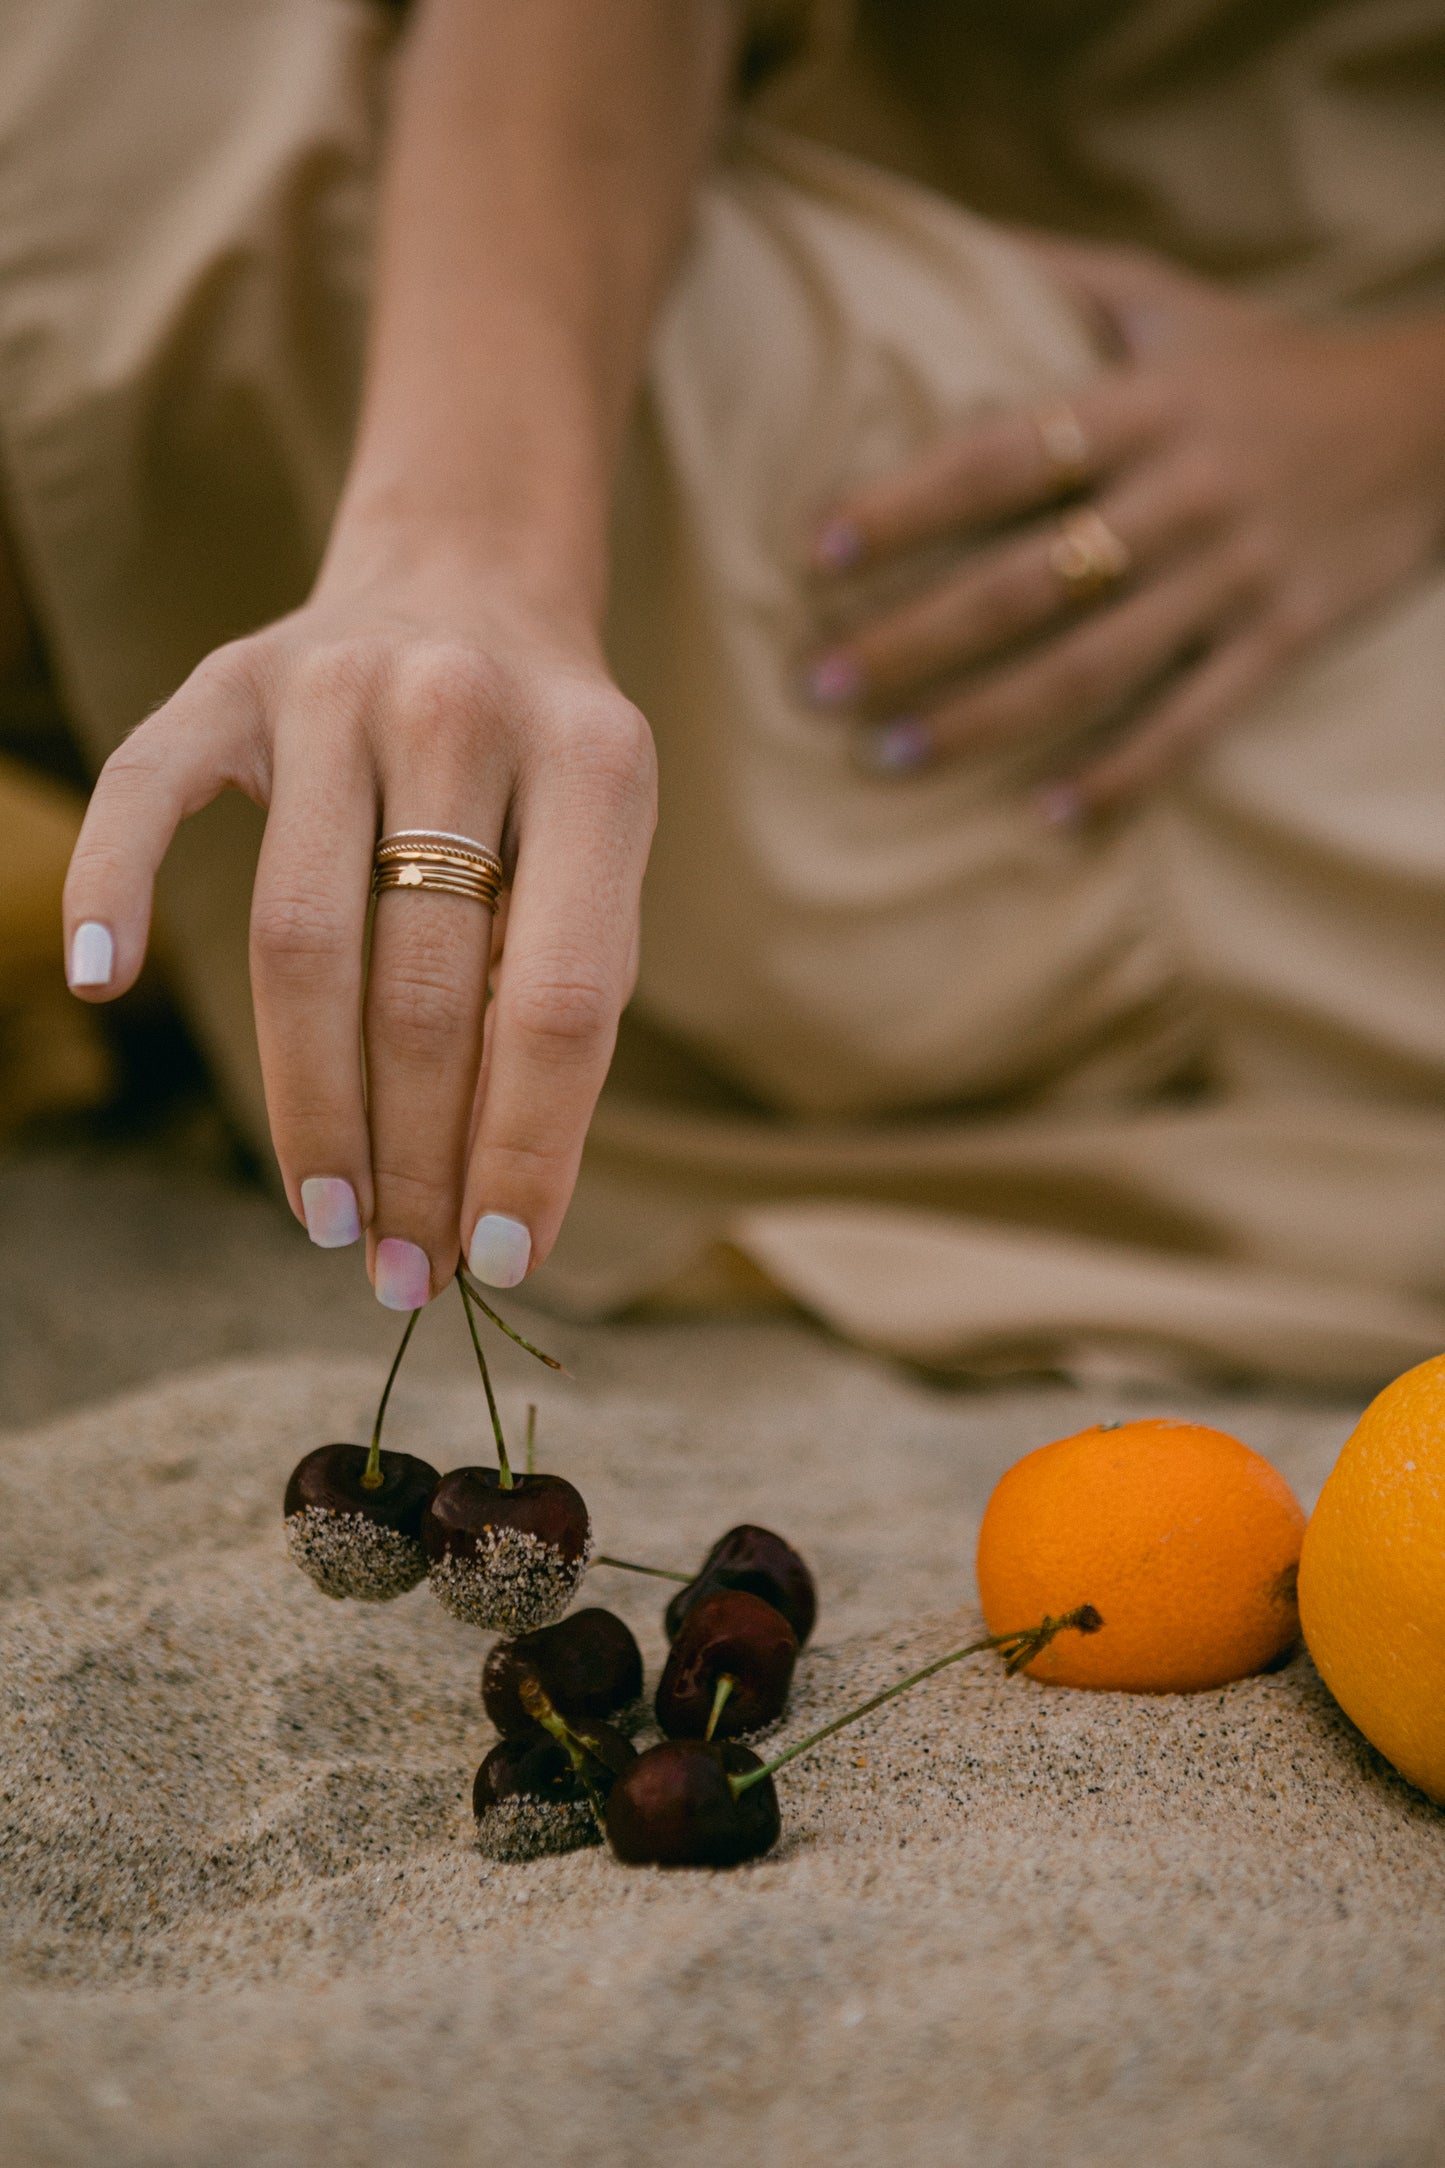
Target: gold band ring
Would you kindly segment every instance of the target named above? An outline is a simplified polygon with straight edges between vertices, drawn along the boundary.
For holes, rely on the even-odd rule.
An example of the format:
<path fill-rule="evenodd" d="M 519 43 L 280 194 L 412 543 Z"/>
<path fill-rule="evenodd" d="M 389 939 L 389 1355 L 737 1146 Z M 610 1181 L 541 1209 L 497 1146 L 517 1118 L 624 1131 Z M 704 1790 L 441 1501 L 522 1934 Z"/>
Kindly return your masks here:
<path fill-rule="evenodd" d="M 443 831 L 402 830 L 383 838 L 376 848 L 371 888 L 374 897 L 390 890 L 423 890 L 460 896 L 480 903 L 494 911 L 504 884 L 504 869 L 498 855 L 471 839 Z"/>
<path fill-rule="evenodd" d="M 1071 495 L 1079 490 L 1090 480 L 1093 469 L 1093 455 L 1089 438 L 1073 406 L 1061 401 L 1036 409 L 1031 417 L 1047 467 L 1052 491 L 1057 496 Z"/>
<path fill-rule="evenodd" d="M 1132 554 L 1125 543 L 1097 512 L 1087 507 L 1064 515 L 1059 521 L 1048 559 L 1071 601 L 1086 601 L 1118 585 L 1132 569 Z"/>

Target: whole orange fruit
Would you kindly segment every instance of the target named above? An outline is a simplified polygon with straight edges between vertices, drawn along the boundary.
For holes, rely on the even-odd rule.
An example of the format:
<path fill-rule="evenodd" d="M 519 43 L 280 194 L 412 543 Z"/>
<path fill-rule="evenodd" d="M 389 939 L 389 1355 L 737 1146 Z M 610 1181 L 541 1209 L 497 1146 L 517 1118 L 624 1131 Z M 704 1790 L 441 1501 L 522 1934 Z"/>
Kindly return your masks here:
<path fill-rule="evenodd" d="M 1062 1634 L 1025 1668 L 1036 1678 L 1063 1685 L 1148 1692 L 1199 1691 L 1258 1671 L 1290 1646 L 1299 1632 L 1294 1583 L 1306 1517 L 1285 1480 L 1266 1461 L 1231 1435 L 1202 1425 L 1159 1419 L 1092 1428 L 1032 1451 L 1004 1474 L 989 1500 L 979 1535 L 976 1573 L 989 1632 L 1006 1633 L 1086 1603 L 1102 1614 L 1103 1626 L 1094 1635 Z"/>
<path fill-rule="evenodd" d="M 1318 1670 L 1349 1717 L 1404 1776 L 1434 1800 L 1445 1805 L 1445 1359 L 1444 1355 L 1421 1364 L 1390 1384 L 1367 1408 L 1324 1485 L 1303 1543 L 1299 1595 L 1303 1631 Z"/>

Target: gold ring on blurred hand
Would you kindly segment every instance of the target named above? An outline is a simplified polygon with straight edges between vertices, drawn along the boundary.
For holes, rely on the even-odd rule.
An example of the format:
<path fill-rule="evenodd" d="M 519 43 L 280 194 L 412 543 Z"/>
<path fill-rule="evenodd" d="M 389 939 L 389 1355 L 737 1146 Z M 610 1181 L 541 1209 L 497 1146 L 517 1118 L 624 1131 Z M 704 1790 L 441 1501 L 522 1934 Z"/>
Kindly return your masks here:
<path fill-rule="evenodd" d="M 390 890 L 423 890 L 460 896 L 479 902 L 489 910 L 495 910 L 504 882 L 504 869 L 498 855 L 471 839 L 445 831 L 401 830 L 383 838 L 376 848 L 372 879 L 373 897 Z"/>
<path fill-rule="evenodd" d="M 1058 496 L 1072 495 L 1090 480 L 1093 464 L 1090 440 L 1076 412 L 1067 402 L 1060 401 L 1036 409 L 1031 416 L 1048 470 L 1053 493 Z"/>
<path fill-rule="evenodd" d="M 1132 556 L 1126 544 L 1097 512 L 1087 507 L 1064 515 L 1057 523 L 1055 538 L 1050 549 L 1050 563 L 1071 601 L 1085 601 L 1118 585 L 1132 569 Z"/>

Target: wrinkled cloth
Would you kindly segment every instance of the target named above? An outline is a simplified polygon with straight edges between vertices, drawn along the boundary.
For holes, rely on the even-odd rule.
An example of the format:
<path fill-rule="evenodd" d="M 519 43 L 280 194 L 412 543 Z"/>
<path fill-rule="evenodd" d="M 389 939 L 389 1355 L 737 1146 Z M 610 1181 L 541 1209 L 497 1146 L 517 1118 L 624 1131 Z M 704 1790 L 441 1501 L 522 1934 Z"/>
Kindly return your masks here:
<path fill-rule="evenodd" d="M 1445 579 L 1425 578 L 1276 682 L 1187 778 L 1097 834 L 1049 835 L 1027 807 L 1038 748 L 887 782 L 859 771 L 842 730 L 800 703 L 795 676 L 813 605 L 800 569 L 806 519 L 843 480 L 882 469 L 972 413 L 1068 391 L 1101 366 L 1088 329 L 1000 229 L 901 175 L 753 121 L 740 124 L 700 194 L 691 240 L 663 314 L 619 496 L 611 645 L 621 681 L 650 715 L 659 742 L 663 815 L 645 893 L 641 981 L 561 1244 L 535 1282 L 538 1298 L 597 1315 L 638 1301 L 784 1297 L 854 1338 L 941 1368 L 1189 1369 L 1366 1385 L 1445 1344 L 1445 1013 L 1438 966 L 1445 923 Z M 94 0 L 51 0 L 0 25 L 0 436 L 30 588 L 70 713 L 98 758 L 210 649 L 302 599 L 342 480 L 355 407 L 392 17 L 362 0 L 138 0 L 121 22 Z M 247 995 L 246 916 L 259 817 L 234 798 L 187 826 L 162 895 L 179 981 L 237 1118 L 260 1143 L 266 1130 Z"/>

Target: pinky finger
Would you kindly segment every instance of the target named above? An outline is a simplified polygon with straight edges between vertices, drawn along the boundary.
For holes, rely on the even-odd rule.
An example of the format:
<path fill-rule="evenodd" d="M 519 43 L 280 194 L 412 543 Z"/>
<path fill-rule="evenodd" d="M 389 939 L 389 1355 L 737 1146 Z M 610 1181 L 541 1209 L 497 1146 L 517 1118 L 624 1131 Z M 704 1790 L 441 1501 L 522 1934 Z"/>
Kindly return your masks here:
<path fill-rule="evenodd" d="M 168 703 L 134 731 L 108 759 L 98 779 L 69 865 L 63 902 L 66 973 L 71 990 L 84 1000 L 106 1001 L 128 990 L 140 973 L 147 946 L 156 873 L 179 824 L 233 783 L 257 795 L 247 751 L 254 743 L 257 708 L 253 695 L 211 658 Z"/>
<path fill-rule="evenodd" d="M 1280 642 L 1269 628 L 1254 625 L 1210 653 L 1128 738 L 1072 778 L 1049 785 L 1040 796 L 1055 808 L 1067 805 L 1072 820 L 1084 821 L 1134 801 L 1179 768 L 1200 746 L 1231 723 L 1240 704 L 1269 678 L 1280 661 Z"/>

